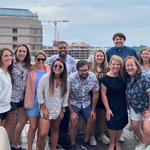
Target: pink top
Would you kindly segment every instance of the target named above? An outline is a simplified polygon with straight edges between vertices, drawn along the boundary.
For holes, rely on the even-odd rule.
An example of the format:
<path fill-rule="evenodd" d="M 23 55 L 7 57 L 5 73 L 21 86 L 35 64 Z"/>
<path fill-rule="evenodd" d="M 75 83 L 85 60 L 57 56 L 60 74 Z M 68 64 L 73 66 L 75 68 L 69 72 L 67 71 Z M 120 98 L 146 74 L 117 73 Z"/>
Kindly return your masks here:
<path fill-rule="evenodd" d="M 35 84 L 36 75 L 36 71 L 35 64 L 32 69 L 29 71 L 26 84 L 25 97 L 24 102 L 24 106 L 26 109 L 30 109 L 33 108 L 34 101 L 35 91 L 35 86 L 34 82 Z M 45 69 L 46 73 L 49 73 L 50 72 L 50 68 L 48 64 L 44 64 Z"/>

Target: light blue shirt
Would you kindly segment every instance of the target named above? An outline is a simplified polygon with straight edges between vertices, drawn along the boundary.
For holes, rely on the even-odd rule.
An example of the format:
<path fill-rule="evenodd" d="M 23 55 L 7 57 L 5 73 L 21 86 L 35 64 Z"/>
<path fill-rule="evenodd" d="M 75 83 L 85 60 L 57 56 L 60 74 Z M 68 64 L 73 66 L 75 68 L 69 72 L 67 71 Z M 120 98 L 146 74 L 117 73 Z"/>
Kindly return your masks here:
<path fill-rule="evenodd" d="M 65 62 L 66 63 L 67 71 L 68 75 L 76 71 L 76 61 L 77 63 L 76 59 L 75 59 L 69 55 L 67 55 Z M 54 54 L 56 55 L 52 55 L 52 56 L 47 58 L 47 62 L 51 67 L 52 65 L 52 64 L 55 60 L 59 58 L 60 60 L 59 54 Z"/>

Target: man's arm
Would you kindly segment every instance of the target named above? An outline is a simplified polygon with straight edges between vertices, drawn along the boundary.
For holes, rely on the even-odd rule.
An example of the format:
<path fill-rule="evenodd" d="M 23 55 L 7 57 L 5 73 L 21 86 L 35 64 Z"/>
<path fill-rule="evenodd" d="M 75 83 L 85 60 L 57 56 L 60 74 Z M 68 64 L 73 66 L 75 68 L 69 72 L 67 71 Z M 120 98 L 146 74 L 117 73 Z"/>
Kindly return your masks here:
<path fill-rule="evenodd" d="M 77 119 L 78 121 L 78 116 L 76 112 L 75 113 L 71 105 L 71 98 L 69 96 L 68 104 L 68 108 L 70 112 L 70 117 L 71 115 L 70 119 L 71 117 L 71 122 L 74 123 L 76 123 Z"/>
<path fill-rule="evenodd" d="M 95 111 L 98 100 L 99 96 L 99 91 L 92 91 L 92 111 Z"/>
<path fill-rule="evenodd" d="M 138 60 L 139 60 L 139 57 L 136 51 L 133 49 L 134 53 L 134 57 Z"/>
<path fill-rule="evenodd" d="M 110 60 L 110 50 L 107 50 L 106 52 L 106 56 L 108 63 Z"/>

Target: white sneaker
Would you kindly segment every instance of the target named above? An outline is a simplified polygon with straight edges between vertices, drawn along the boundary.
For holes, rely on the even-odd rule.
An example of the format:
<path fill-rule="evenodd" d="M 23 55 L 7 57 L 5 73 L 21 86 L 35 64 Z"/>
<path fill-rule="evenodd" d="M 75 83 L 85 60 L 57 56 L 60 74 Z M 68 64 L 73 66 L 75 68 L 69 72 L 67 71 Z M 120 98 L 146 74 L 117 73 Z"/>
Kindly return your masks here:
<path fill-rule="evenodd" d="M 119 139 L 119 142 L 124 142 L 125 140 L 123 133 L 122 133 Z"/>
<path fill-rule="evenodd" d="M 91 136 L 90 139 L 90 145 L 94 146 L 98 145 L 97 144 L 95 137 L 96 136 Z"/>
<path fill-rule="evenodd" d="M 135 148 L 135 150 L 145 150 L 145 145 L 144 144 L 140 142 Z"/>
<path fill-rule="evenodd" d="M 97 139 L 100 141 L 104 144 L 106 144 L 104 145 L 110 144 L 110 140 L 104 133 L 102 136 Z"/>
<path fill-rule="evenodd" d="M 144 149 L 146 150 L 150 150 L 150 145 L 149 145 Z"/>

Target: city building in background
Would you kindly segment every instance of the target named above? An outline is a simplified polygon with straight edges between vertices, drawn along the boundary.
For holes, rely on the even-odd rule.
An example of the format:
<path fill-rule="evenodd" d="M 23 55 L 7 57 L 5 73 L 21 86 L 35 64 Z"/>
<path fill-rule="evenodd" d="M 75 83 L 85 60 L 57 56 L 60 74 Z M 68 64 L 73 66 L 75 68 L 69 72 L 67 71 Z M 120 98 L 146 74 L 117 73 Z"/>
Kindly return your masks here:
<path fill-rule="evenodd" d="M 95 49 L 88 44 L 84 42 L 80 42 L 78 43 L 74 43 L 68 44 L 69 48 L 68 54 L 76 59 L 88 59 L 89 56 L 92 55 Z M 54 54 L 57 54 L 57 46 L 59 42 L 60 41 L 55 41 L 53 45 L 53 48 L 47 49 L 43 49 L 43 51 L 48 55 L 46 56 L 50 56 Z"/>
<path fill-rule="evenodd" d="M 38 20 L 38 17 L 36 13 L 34 13 L 27 9 L 23 9 L 7 8 L 0 8 L 0 48 L 5 47 L 7 47 L 14 50 L 16 47 L 18 45 L 23 43 L 28 45 L 28 46 L 31 51 L 34 50 L 41 50 L 42 48 L 42 25 L 40 20 Z"/>

